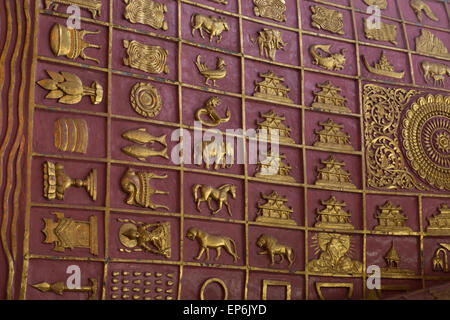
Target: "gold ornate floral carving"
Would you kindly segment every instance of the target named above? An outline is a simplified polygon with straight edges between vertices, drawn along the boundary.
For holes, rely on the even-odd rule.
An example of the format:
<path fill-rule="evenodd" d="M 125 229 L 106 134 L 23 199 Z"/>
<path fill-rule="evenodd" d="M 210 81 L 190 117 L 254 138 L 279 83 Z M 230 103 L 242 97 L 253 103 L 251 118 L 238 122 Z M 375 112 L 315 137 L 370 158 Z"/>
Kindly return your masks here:
<path fill-rule="evenodd" d="M 386 88 L 375 85 L 369 84 L 364 86 L 364 112 L 365 138 L 367 181 L 368 186 L 379 189 L 411 189 L 416 188 L 423 191 L 425 188 L 408 170 L 406 166 L 406 162 L 400 149 L 398 131 L 401 114 L 405 106 L 413 96 L 419 92 L 415 90 L 406 90 L 398 88 Z"/>
<path fill-rule="evenodd" d="M 253 0 L 254 6 L 254 12 L 256 16 L 272 19 L 279 22 L 283 22 L 286 21 L 286 14 L 285 16 L 286 7 L 285 0 Z"/>
<path fill-rule="evenodd" d="M 450 159 L 449 155 L 450 147 L 450 96 L 434 95 L 429 94 L 425 97 L 422 97 L 412 104 L 405 116 L 402 133 L 403 137 L 403 145 L 406 151 L 406 156 L 409 160 L 414 171 L 429 184 L 434 187 L 440 189 L 450 190 Z"/>
<path fill-rule="evenodd" d="M 167 30 L 168 26 L 166 21 L 164 15 L 167 11 L 167 7 L 163 4 L 156 1 L 150 0 L 123 0 L 127 5 L 125 11 L 124 18 L 133 23 L 139 23 L 148 25 L 155 29 Z"/>
<path fill-rule="evenodd" d="M 321 29 L 334 33 L 342 35 L 344 34 L 343 27 L 343 15 L 341 12 L 324 7 L 315 5 L 317 6 L 310 6 L 312 13 L 311 20 L 312 18 L 311 24 L 314 28 Z"/>
<path fill-rule="evenodd" d="M 155 74 L 159 74 L 163 72 L 167 74 L 169 73 L 169 69 L 166 63 L 168 51 L 158 46 L 146 45 L 139 42 L 135 40 L 130 41 L 124 39 L 123 44 L 126 49 L 127 55 L 128 57 L 123 59 L 125 66 L 129 66 L 132 68 L 138 69 L 145 72 Z"/>

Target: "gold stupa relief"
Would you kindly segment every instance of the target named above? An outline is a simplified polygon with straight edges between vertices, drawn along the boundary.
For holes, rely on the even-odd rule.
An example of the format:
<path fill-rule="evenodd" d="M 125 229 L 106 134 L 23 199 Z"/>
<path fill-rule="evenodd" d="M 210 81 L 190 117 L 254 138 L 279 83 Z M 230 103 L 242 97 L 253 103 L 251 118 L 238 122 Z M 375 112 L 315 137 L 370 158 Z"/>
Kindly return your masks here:
<path fill-rule="evenodd" d="M 392 241 L 392 245 L 388 252 L 387 253 L 384 258 L 385 258 L 387 266 L 383 268 L 381 268 L 381 275 L 384 276 L 410 275 L 414 275 L 416 273 L 412 270 L 406 269 L 401 269 L 400 266 L 400 257 L 397 252 L 394 245 L 394 241 Z"/>
<path fill-rule="evenodd" d="M 167 6 L 159 2 L 152 0 L 122 0 L 127 4 L 125 10 L 124 17 L 130 22 L 135 24 L 138 23 L 148 25 L 154 29 L 158 29 L 167 30 L 168 26 L 164 15 L 167 11 Z"/>
<path fill-rule="evenodd" d="M 281 77 L 276 76 L 271 70 L 266 73 L 259 73 L 258 75 L 265 79 L 260 82 L 255 82 L 255 88 L 253 96 L 269 100 L 276 102 L 287 103 L 294 103 L 288 96 L 290 89 L 286 87 L 281 84 L 285 79 Z"/>
<path fill-rule="evenodd" d="M 389 201 L 388 201 L 383 205 L 379 206 L 375 217 L 378 221 L 378 225 L 374 227 L 374 231 L 393 232 L 412 232 L 411 228 L 405 225 L 405 222 L 408 218 L 402 214 L 402 210 L 401 206 L 396 206 Z"/>
<path fill-rule="evenodd" d="M 315 5 L 317 6 L 310 6 L 310 9 L 313 13 L 311 17 L 311 24 L 314 28 L 321 29 L 334 33 L 341 35 L 344 35 L 343 26 L 343 15 L 341 12 L 324 7 Z"/>
<path fill-rule="evenodd" d="M 404 71 L 398 72 L 395 71 L 393 66 L 387 59 L 383 49 L 380 59 L 372 67 L 369 63 L 364 55 L 363 56 L 364 63 L 368 71 L 374 74 L 393 78 L 398 79 L 402 79 L 404 76 Z"/>
<path fill-rule="evenodd" d="M 344 129 L 344 125 L 335 123 L 330 117 L 326 122 L 319 122 L 318 124 L 324 128 L 321 130 L 315 130 L 316 137 L 316 141 L 313 146 L 338 151 L 354 151 L 353 147 L 350 143 L 350 135 L 341 131 Z"/>
<path fill-rule="evenodd" d="M 342 168 L 345 164 L 345 162 L 336 160 L 332 154 L 328 159 L 320 161 L 325 167 L 321 168 L 317 168 L 318 173 L 316 178 L 315 185 L 330 187 L 345 188 L 352 189 L 356 189 L 356 186 L 351 182 L 350 177 L 350 173 Z"/>
<path fill-rule="evenodd" d="M 270 141 L 271 134 L 277 134 L 280 143 L 292 144 L 296 142 L 290 137 L 291 133 L 291 128 L 287 126 L 283 123 L 287 118 L 283 115 L 279 115 L 273 110 L 271 110 L 267 113 L 260 113 L 260 117 L 264 118 L 265 120 L 261 122 L 256 123 L 257 128 L 256 130 L 258 134 L 259 138 L 265 138 Z"/>
<path fill-rule="evenodd" d="M 446 203 L 442 203 L 438 213 L 435 215 L 427 218 L 428 222 L 428 226 L 426 230 L 427 234 L 437 235 L 450 236 L 450 209 Z"/>
<path fill-rule="evenodd" d="M 421 35 L 415 39 L 416 45 L 416 52 L 423 53 L 429 55 L 434 55 L 443 56 L 448 58 L 450 55 L 447 48 L 442 40 L 429 31 L 421 28 Z"/>
<path fill-rule="evenodd" d="M 318 92 L 313 92 L 314 98 L 312 105 L 312 108 L 315 108 L 327 111 L 338 112 L 351 113 L 350 109 L 347 105 L 347 99 L 339 93 L 343 90 L 342 89 L 334 85 L 328 80 L 321 84 L 316 84 L 317 88 L 322 89 Z"/>
<path fill-rule="evenodd" d="M 354 228 L 350 221 L 351 214 L 346 212 L 342 208 L 346 206 L 346 202 L 340 202 L 334 197 L 336 196 L 331 196 L 328 200 L 324 201 L 322 199 L 321 204 L 326 207 L 321 210 L 317 210 L 316 222 L 313 227 L 322 228 L 336 229 L 349 230 L 353 230 Z"/>
<path fill-rule="evenodd" d="M 267 202 L 263 204 L 257 204 L 258 211 L 255 221 L 277 225 L 298 225 L 291 217 L 293 210 L 292 208 L 286 206 L 284 203 L 288 201 L 287 197 L 283 197 L 279 195 L 275 190 L 271 194 L 267 195 L 261 193 L 261 197 Z"/>
<path fill-rule="evenodd" d="M 283 161 L 287 158 L 284 154 L 276 154 L 272 155 L 271 151 L 268 151 L 266 157 L 263 161 L 258 161 L 256 169 L 258 171 L 255 175 L 255 177 L 260 178 L 267 180 L 273 180 L 283 182 L 295 182 L 294 178 L 290 176 L 291 166 Z"/>

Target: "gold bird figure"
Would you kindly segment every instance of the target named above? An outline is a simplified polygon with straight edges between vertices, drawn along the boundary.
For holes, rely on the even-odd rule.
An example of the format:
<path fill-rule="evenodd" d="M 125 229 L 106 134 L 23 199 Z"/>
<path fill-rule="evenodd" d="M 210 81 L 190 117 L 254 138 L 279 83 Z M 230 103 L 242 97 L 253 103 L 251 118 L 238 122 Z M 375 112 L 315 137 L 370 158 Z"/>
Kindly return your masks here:
<path fill-rule="evenodd" d="M 411 7 L 414 11 L 416 15 L 419 22 L 422 22 L 422 9 L 428 17 L 432 20 L 436 21 L 440 21 L 439 20 L 434 14 L 428 5 L 421 0 L 410 0 L 410 5 Z"/>
<path fill-rule="evenodd" d="M 200 62 L 201 57 L 202 56 L 198 55 L 196 60 L 195 63 L 199 71 L 205 78 L 205 85 L 209 85 L 208 81 L 211 80 L 213 81 L 213 86 L 216 86 L 215 81 L 221 79 L 225 77 L 227 72 L 225 68 L 226 65 L 224 60 L 222 58 L 218 57 L 217 59 L 216 70 L 211 70 L 207 67 L 205 63 Z"/>

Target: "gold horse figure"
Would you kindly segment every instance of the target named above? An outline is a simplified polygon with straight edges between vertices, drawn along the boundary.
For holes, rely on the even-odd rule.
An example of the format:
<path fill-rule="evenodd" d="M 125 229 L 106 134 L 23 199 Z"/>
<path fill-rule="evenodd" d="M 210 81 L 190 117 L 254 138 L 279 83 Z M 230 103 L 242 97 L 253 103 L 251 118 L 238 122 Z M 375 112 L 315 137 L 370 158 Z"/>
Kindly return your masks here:
<path fill-rule="evenodd" d="M 236 197 L 236 186 L 231 184 L 225 184 L 220 187 L 216 189 L 210 186 L 205 185 L 195 184 L 193 187 L 193 191 L 194 199 L 196 203 L 197 210 L 200 211 L 200 206 L 201 202 L 206 201 L 210 210 L 211 210 L 213 215 L 217 213 L 222 210 L 223 204 L 225 204 L 229 215 L 232 216 L 231 210 L 229 205 L 227 201 L 228 197 L 228 192 L 230 192 L 234 200 Z M 211 199 L 215 200 L 218 204 L 218 208 L 215 212 L 210 203 Z M 199 187 L 201 192 L 201 196 L 199 198 L 197 195 Z"/>

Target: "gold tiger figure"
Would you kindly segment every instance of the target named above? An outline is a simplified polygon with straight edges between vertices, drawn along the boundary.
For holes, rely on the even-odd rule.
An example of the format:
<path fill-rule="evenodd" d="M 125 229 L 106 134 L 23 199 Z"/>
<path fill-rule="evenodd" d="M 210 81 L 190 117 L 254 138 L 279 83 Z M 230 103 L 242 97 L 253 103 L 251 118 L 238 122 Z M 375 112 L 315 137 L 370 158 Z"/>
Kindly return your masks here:
<path fill-rule="evenodd" d="M 276 263 L 282 263 L 285 257 L 289 263 L 289 267 L 292 265 L 295 258 L 295 254 L 292 248 L 278 243 L 278 240 L 271 236 L 266 234 L 262 234 L 257 241 L 256 245 L 265 251 L 259 252 L 257 254 L 264 255 L 270 255 L 271 262 L 269 266 L 273 266 L 274 262 L 274 257 L 276 254 L 280 256 L 280 260 Z"/>
<path fill-rule="evenodd" d="M 212 235 L 205 232 L 195 227 L 191 227 L 187 232 L 186 236 L 191 240 L 197 239 L 200 246 L 200 250 L 198 254 L 194 259 L 199 260 L 206 250 L 206 259 L 209 260 L 209 248 L 216 248 L 217 254 L 214 260 L 218 260 L 220 256 L 222 247 L 231 255 L 233 256 L 235 263 L 239 258 L 236 253 L 236 245 L 233 239 L 229 237 L 223 236 Z M 233 252 L 232 244 L 234 248 Z"/>

